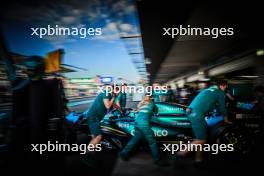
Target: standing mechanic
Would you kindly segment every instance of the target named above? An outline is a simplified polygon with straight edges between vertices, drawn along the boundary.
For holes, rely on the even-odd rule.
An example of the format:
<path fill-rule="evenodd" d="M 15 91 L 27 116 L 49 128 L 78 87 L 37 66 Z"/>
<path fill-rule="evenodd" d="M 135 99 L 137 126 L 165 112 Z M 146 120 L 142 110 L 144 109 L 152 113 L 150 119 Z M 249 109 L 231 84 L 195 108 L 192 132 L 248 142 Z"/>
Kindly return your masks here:
<path fill-rule="evenodd" d="M 128 86 L 124 83 L 123 85 L 122 83 L 121 90 L 119 90 L 119 93 L 116 98 L 114 102 L 118 109 L 119 109 L 123 112 L 126 106 L 126 101 L 127 97 L 126 92 L 126 86 Z"/>
<path fill-rule="evenodd" d="M 217 82 L 217 85 L 209 87 L 210 88 L 205 89 L 198 94 L 191 103 L 187 109 L 187 111 L 188 117 L 191 122 L 194 135 L 195 135 L 195 140 L 191 143 L 196 144 L 202 144 L 202 145 L 206 143 L 207 133 L 207 126 L 206 122 L 204 118 L 207 113 L 218 107 L 220 114 L 224 116 L 225 122 L 228 122 L 227 115 L 226 117 L 227 111 L 225 101 L 225 90 L 226 90 L 228 86 L 227 81 L 222 80 Z M 198 162 L 202 161 L 202 153 L 201 151 L 197 151 L 195 157 L 195 161 Z M 188 153 L 190 151 L 182 151 L 177 153 L 180 155 L 184 155 Z"/>
<path fill-rule="evenodd" d="M 120 152 L 120 156 L 123 160 L 127 160 L 129 156 L 129 153 L 142 138 L 145 138 L 148 142 L 149 146 L 151 150 L 152 156 L 154 160 L 154 163 L 158 165 L 162 165 L 160 158 L 160 157 L 156 140 L 154 136 L 154 134 L 150 126 L 150 119 L 152 116 L 155 109 L 155 105 L 152 99 L 150 94 L 145 94 L 145 95 L 142 101 L 138 104 L 137 109 L 138 113 L 135 119 L 135 130 L 134 135 L 127 144 L 124 149 Z"/>

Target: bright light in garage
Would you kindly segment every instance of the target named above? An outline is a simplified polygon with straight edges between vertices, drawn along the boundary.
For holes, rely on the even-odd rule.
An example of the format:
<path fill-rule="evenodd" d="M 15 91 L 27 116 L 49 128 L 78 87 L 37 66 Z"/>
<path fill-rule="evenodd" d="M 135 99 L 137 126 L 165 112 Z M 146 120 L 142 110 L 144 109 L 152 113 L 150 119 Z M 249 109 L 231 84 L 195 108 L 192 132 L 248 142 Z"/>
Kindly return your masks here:
<path fill-rule="evenodd" d="M 152 63 L 150 58 L 145 58 L 145 64 L 151 64 Z"/>
<path fill-rule="evenodd" d="M 199 75 L 204 75 L 204 72 L 203 71 L 199 71 L 198 74 Z"/>
<path fill-rule="evenodd" d="M 186 79 L 188 83 L 189 82 L 199 81 L 203 79 L 204 79 L 204 75 L 194 74 L 196 75 L 193 75 L 189 77 Z"/>
<path fill-rule="evenodd" d="M 258 78 L 260 76 L 247 75 L 241 75 L 243 76 L 238 76 L 236 77 L 245 78 L 253 78 L 251 79 L 255 78 Z"/>
<path fill-rule="evenodd" d="M 182 88 L 184 86 L 185 82 L 186 81 L 182 79 L 182 80 L 177 81 L 176 83 L 178 86 L 178 87 Z"/>
<path fill-rule="evenodd" d="M 261 50 L 257 50 L 256 53 L 257 56 L 263 56 L 264 54 L 264 49 L 259 49 Z"/>
<path fill-rule="evenodd" d="M 200 81 L 210 81 L 212 79 L 208 78 L 204 78 L 202 79 L 198 80 Z"/>

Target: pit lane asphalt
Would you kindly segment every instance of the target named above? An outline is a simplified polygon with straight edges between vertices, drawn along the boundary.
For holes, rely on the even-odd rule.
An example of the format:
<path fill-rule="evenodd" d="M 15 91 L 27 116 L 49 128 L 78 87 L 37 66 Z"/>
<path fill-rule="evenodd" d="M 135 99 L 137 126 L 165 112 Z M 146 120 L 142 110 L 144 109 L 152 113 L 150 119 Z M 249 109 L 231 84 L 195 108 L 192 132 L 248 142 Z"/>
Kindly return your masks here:
<path fill-rule="evenodd" d="M 84 164 L 80 156 L 81 155 L 76 154 L 66 157 L 65 162 L 65 175 L 73 176 L 80 175 L 95 175 L 90 173 L 96 173 L 96 175 L 126 176 L 145 176 L 149 175 L 154 176 L 206 176 L 210 176 L 214 175 L 218 176 L 231 175 L 243 175 L 246 173 L 255 173 L 259 172 L 262 168 L 262 162 L 259 161 L 261 155 L 260 150 L 261 147 L 255 149 L 249 156 L 239 157 L 238 156 L 234 157 L 219 155 L 209 155 L 206 157 L 206 161 L 204 165 L 198 167 L 194 165 L 192 156 L 184 158 L 178 158 L 174 155 L 167 154 L 163 154 L 169 164 L 169 167 L 159 167 L 153 164 L 151 156 L 149 151 L 143 150 L 136 150 L 128 161 L 121 160 L 118 156 L 118 151 L 112 150 L 105 150 L 96 153 L 96 164 L 94 167 L 90 167 Z M 88 142 L 87 135 L 82 134 L 78 137 L 78 141 L 82 143 Z"/>

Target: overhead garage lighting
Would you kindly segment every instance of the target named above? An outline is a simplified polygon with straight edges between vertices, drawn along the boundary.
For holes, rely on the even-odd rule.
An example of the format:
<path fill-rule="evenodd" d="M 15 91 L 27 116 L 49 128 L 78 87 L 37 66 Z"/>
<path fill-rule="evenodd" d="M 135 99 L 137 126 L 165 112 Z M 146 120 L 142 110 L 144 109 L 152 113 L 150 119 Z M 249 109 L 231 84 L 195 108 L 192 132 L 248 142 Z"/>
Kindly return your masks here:
<path fill-rule="evenodd" d="M 151 64 L 152 63 L 150 58 L 145 58 L 145 64 Z"/>
<path fill-rule="evenodd" d="M 204 75 L 194 74 L 196 75 L 193 75 L 189 77 L 186 79 L 188 83 L 189 82 L 199 81 L 203 79 L 204 79 Z"/>
<path fill-rule="evenodd" d="M 208 78 L 203 78 L 198 81 L 210 81 L 212 79 Z"/>
<path fill-rule="evenodd" d="M 259 49 L 261 50 L 257 50 L 256 53 L 257 56 L 263 56 L 264 54 L 264 49 Z"/>
<path fill-rule="evenodd" d="M 198 74 L 199 75 L 204 75 L 204 72 L 203 71 L 199 71 Z"/>
<path fill-rule="evenodd" d="M 260 76 L 247 75 L 241 75 L 243 76 L 238 76 L 236 77 L 243 78 L 253 78 L 251 79 L 255 78 L 258 78 Z"/>
<path fill-rule="evenodd" d="M 181 87 L 180 88 L 184 86 L 185 82 L 186 81 L 182 79 L 182 80 L 177 81 L 176 84 L 179 86 L 177 87 Z"/>
<path fill-rule="evenodd" d="M 211 76 L 215 76 L 228 73 L 250 67 L 250 66 L 254 65 L 254 60 L 253 60 L 251 55 L 249 56 L 247 56 L 240 59 L 236 60 L 230 62 L 213 68 L 208 71 L 208 75 Z"/>

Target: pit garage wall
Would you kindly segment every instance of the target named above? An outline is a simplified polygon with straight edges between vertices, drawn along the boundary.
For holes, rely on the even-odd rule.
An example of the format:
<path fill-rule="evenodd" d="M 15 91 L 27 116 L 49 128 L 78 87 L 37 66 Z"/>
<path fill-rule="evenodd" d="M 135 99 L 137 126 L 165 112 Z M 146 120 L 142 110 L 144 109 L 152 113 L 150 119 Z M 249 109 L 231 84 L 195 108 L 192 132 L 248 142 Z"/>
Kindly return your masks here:
<path fill-rule="evenodd" d="M 256 85 L 263 85 L 264 87 L 264 55 L 260 56 L 256 56 L 255 69 L 256 67 L 256 75 L 259 76 L 256 80 Z"/>
<path fill-rule="evenodd" d="M 242 100 L 247 101 L 253 96 L 253 91 L 255 86 L 260 85 L 264 85 L 264 60 L 263 55 L 259 55 L 255 52 L 251 52 L 251 54 L 246 55 L 237 59 L 232 60 L 226 63 L 218 64 L 204 68 L 204 75 L 199 75 L 197 70 L 191 74 L 185 76 L 177 79 L 177 78 L 167 83 L 167 84 L 172 86 L 173 90 L 177 87 L 181 87 L 186 84 L 191 85 L 191 82 L 195 82 L 202 78 L 221 78 L 225 79 L 225 75 L 230 74 L 234 72 L 242 70 L 247 70 L 247 68 L 255 68 L 254 73 L 250 73 L 246 71 L 244 71 L 242 75 L 247 75 L 258 76 L 257 78 L 251 79 L 247 79 L 243 81 L 239 79 L 237 81 L 235 77 L 230 80 L 230 84 L 229 89 L 230 91 L 235 90 L 234 94 Z M 226 78 L 229 79 L 230 77 Z"/>
<path fill-rule="evenodd" d="M 238 101 L 246 102 L 251 101 L 253 96 L 254 86 L 252 83 L 248 83 L 238 84 L 230 83 L 228 87 L 228 90 L 231 91 L 232 95 L 235 96 Z"/>

